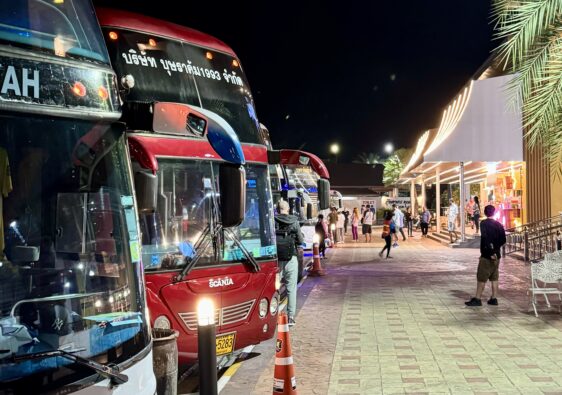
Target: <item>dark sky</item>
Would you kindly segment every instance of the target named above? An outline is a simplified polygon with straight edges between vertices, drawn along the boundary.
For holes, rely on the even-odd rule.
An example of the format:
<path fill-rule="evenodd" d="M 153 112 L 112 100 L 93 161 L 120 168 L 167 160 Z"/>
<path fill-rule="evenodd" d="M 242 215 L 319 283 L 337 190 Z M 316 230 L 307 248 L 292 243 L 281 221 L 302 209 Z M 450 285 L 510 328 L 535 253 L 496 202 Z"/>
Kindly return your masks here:
<path fill-rule="evenodd" d="M 490 19 L 490 0 L 367 1 L 363 0 L 309 2 L 288 0 L 280 2 L 264 1 L 217 2 L 211 1 L 197 1 L 181 2 L 186 11 L 177 11 L 178 1 L 94 0 L 94 4 L 123 8 L 188 26 L 215 36 L 230 45 L 239 56 L 252 88 L 260 121 L 269 128 L 275 148 L 302 148 L 327 158 L 330 143 L 339 142 L 342 147 L 340 161 L 350 161 L 360 152 L 381 152 L 384 142 L 391 141 L 397 147 L 409 147 L 414 145 L 421 131 L 438 125 L 444 107 L 486 59 L 493 47 Z"/>

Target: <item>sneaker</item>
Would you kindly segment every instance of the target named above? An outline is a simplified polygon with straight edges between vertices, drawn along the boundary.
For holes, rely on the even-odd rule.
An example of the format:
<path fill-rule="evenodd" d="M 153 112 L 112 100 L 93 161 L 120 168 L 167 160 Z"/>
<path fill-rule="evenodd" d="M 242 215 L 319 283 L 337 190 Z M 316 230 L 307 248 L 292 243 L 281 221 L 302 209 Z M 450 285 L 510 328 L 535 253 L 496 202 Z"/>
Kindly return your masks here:
<path fill-rule="evenodd" d="M 381 259 L 383 256 L 382 250 L 381 252 L 378 253 L 380 254 L 378 254 Z"/>
<path fill-rule="evenodd" d="M 498 306 L 498 302 L 497 298 L 490 298 L 487 302 L 488 305 Z"/>
<path fill-rule="evenodd" d="M 289 327 L 291 327 L 295 325 L 296 323 L 294 318 L 293 317 L 289 317 L 288 323 Z"/>
<path fill-rule="evenodd" d="M 399 244 L 397 243 L 395 243 L 394 248 L 398 248 L 399 246 Z"/>
<path fill-rule="evenodd" d="M 386 259 L 393 259 L 393 257 L 391 256 L 387 256 Z"/>
<path fill-rule="evenodd" d="M 482 306 L 482 304 L 481 299 L 477 299 L 476 297 L 472 297 L 470 301 L 466 302 L 465 303 L 466 306 L 473 307 L 478 306 Z"/>

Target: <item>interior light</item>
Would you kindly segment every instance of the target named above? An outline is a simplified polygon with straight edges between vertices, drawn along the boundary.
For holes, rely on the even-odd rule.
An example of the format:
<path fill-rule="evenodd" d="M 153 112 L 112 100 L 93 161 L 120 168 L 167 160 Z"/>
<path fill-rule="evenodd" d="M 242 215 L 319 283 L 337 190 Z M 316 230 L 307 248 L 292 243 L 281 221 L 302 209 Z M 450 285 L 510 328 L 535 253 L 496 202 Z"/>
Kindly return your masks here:
<path fill-rule="evenodd" d="M 232 66 L 237 67 L 239 67 L 239 62 L 235 59 L 233 59 L 232 62 Z"/>
<path fill-rule="evenodd" d="M 105 101 L 106 100 L 109 98 L 109 94 L 107 89 L 104 86 L 100 86 L 98 89 L 98 94 L 101 99 Z"/>
<path fill-rule="evenodd" d="M 64 4 L 64 0 L 54 0 L 53 3 L 56 4 Z"/>
<path fill-rule="evenodd" d="M 213 59 L 213 55 L 212 53 L 208 51 L 207 53 L 206 51 L 206 57 L 208 60 L 212 60 Z"/>
<path fill-rule="evenodd" d="M 16 228 L 17 224 L 17 221 L 13 221 L 11 222 L 10 222 L 9 226 L 12 228 Z"/>
<path fill-rule="evenodd" d="M 148 42 L 150 46 L 155 47 L 156 47 L 157 44 L 155 40 L 151 38 Z"/>
<path fill-rule="evenodd" d="M 112 40 L 117 40 L 118 38 L 118 34 L 114 31 L 110 31 L 109 34 L 109 38 Z"/>
<path fill-rule="evenodd" d="M 94 304 L 94 306 L 99 308 L 100 306 L 101 308 L 102 304 L 101 300 L 96 300 Z"/>
<path fill-rule="evenodd" d="M 72 87 L 72 91 L 76 96 L 83 97 L 86 95 L 86 87 L 81 83 L 82 82 L 76 81 Z"/>

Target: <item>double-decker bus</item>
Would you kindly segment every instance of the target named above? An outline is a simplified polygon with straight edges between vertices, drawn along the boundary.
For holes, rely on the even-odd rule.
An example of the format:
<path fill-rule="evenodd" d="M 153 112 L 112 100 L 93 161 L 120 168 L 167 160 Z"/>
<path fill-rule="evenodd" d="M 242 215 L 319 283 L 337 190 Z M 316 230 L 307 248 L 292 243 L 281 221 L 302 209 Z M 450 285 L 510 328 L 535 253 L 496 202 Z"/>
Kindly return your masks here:
<path fill-rule="evenodd" d="M 0 9 L 0 354 L 0 394 L 66 394 L 131 393 L 154 395 L 156 387 L 152 366 L 151 341 L 146 309 L 137 215 L 135 206 L 131 164 L 128 157 L 124 124 L 117 123 L 121 115 L 116 80 L 91 1 L 67 1 L 15 0 L 3 3 Z"/>
<path fill-rule="evenodd" d="M 224 364 L 232 360 L 240 349 L 273 337 L 278 306 L 276 253 L 272 195 L 268 173 L 267 149 L 261 136 L 251 91 L 238 58 L 231 48 L 211 36 L 179 25 L 119 10 L 98 9 L 98 15 L 113 65 L 122 84 L 123 112 L 127 128 L 143 233 L 142 242 L 149 310 L 154 327 L 173 328 L 179 331 L 178 345 L 180 364 L 191 364 L 197 360 L 197 302 L 204 296 L 211 298 L 216 305 L 217 353 Z M 245 172 L 245 182 L 237 183 L 241 169 Z M 236 141 L 242 142 L 238 150 Z"/>

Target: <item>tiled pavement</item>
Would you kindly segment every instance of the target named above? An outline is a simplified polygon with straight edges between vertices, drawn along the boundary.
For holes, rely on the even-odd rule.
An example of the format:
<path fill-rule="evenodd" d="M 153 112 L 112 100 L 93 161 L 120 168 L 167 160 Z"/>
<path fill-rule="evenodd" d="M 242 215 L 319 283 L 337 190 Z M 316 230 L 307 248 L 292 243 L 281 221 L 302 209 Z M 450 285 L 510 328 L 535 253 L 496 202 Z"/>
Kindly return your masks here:
<path fill-rule="evenodd" d="M 307 279 L 299 295 L 302 304 L 291 336 L 299 394 L 489 394 L 562 394 L 562 318 L 556 310 L 543 312 L 539 320 L 528 312 L 527 283 L 527 268 L 520 262 L 507 259 L 501 267 L 499 307 L 465 308 L 463 303 L 474 291 L 477 250 L 449 249 L 431 241 L 417 238 L 392 251 L 393 260 L 380 260 L 376 254 L 377 250 L 360 243 L 354 248 L 339 248 L 331 250 L 328 265 L 328 275 L 322 278 Z M 273 368 L 273 342 L 267 342 L 255 348 L 261 355 L 244 363 L 221 394 L 269 394 L 272 390 Z"/>

